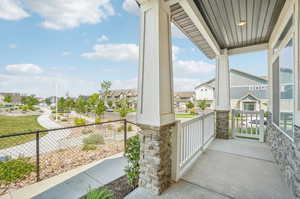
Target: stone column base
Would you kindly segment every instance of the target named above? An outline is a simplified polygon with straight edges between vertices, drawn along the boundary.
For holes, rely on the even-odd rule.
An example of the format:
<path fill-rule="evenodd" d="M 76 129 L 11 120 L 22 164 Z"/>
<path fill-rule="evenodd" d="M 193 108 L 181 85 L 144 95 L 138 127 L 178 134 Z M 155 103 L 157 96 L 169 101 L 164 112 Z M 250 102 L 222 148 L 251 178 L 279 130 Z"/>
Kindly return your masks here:
<path fill-rule="evenodd" d="M 229 112 L 231 111 L 223 110 L 216 110 L 216 138 L 225 139 L 229 139 Z"/>
<path fill-rule="evenodd" d="M 175 123 L 174 123 L 160 127 L 154 127 L 142 125 L 138 125 L 142 128 L 140 139 L 140 169 L 139 186 L 144 188 L 154 194 L 158 195 L 162 193 L 166 189 L 170 186 L 171 182 L 171 136 Z"/>

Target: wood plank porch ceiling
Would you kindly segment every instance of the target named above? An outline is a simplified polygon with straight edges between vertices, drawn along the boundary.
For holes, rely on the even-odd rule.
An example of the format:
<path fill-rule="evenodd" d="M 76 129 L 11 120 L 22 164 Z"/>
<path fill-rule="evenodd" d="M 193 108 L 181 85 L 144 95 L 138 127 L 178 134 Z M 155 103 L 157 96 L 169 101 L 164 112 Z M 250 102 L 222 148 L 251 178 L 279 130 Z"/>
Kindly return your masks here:
<path fill-rule="evenodd" d="M 193 0 L 203 17 L 221 49 L 227 48 L 228 49 L 239 48 L 268 42 L 274 27 L 286 0 Z M 173 21 L 195 45 L 199 47 L 206 56 L 210 58 L 214 58 L 215 54 L 196 27 L 178 3 L 171 6 L 171 13 Z M 245 22 L 246 24 L 239 26 L 239 22 Z"/>

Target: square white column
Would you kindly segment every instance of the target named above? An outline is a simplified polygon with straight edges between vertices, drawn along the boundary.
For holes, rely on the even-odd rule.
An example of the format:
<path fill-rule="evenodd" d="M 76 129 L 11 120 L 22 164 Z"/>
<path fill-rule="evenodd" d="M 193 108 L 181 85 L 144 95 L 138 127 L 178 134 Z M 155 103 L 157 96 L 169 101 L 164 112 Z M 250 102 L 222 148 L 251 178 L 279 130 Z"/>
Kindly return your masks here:
<path fill-rule="evenodd" d="M 216 73 L 215 86 L 216 106 L 216 110 L 227 111 L 231 110 L 230 99 L 230 74 L 228 56 L 226 48 L 221 54 L 217 56 L 216 61 Z"/>
<path fill-rule="evenodd" d="M 175 117 L 173 105 L 173 83 L 172 60 L 172 53 L 170 19 L 170 11 L 163 0 L 140 0 L 141 16 L 141 26 L 139 67 L 138 86 L 138 100 L 137 123 L 140 124 L 159 127 L 160 126 L 172 123 L 175 121 Z"/>

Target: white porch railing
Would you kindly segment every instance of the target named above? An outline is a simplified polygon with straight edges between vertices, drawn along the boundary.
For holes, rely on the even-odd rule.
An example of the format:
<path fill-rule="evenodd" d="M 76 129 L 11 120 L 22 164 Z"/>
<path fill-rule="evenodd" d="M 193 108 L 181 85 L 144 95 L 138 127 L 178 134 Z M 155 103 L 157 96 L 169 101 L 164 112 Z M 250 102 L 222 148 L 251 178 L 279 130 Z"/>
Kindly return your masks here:
<path fill-rule="evenodd" d="M 264 123 L 264 112 L 263 110 L 259 111 L 248 111 L 232 110 L 232 114 L 231 127 L 233 136 L 243 137 L 254 138 L 259 139 L 260 142 L 264 142 L 264 130 L 265 132 Z"/>
<path fill-rule="evenodd" d="M 173 148 L 172 163 L 173 167 L 172 170 L 172 174 L 173 180 L 177 181 L 192 164 L 213 139 L 215 136 L 215 112 L 209 113 L 181 123 L 179 120 L 177 123 L 176 128 L 174 132 L 176 132 L 173 136 L 173 140 L 172 144 Z"/>

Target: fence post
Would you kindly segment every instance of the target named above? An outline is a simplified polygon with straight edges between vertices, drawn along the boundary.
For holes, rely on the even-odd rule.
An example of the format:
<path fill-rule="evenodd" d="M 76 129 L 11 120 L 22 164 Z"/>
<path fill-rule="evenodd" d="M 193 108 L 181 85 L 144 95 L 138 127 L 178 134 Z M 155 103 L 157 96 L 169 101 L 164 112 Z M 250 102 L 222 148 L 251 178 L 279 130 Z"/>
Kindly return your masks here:
<path fill-rule="evenodd" d="M 202 139 L 201 137 L 202 140 L 201 149 L 203 152 L 204 148 L 204 137 L 205 139 L 204 135 L 205 127 L 204 129 L 205 120 L 206 116 L 204 114 L 201 118 L 202 122 L 201 132 L 202 134 Z"/>
<path fill-rule="evenodd" d="M 40 179 L 40 159 L 39 155 L 40 155 L 39 149 L 40 149 L 39 143 L 40 139 L 39 141 L 40 138 L 39 133 L 41 132 L 37 131 L 36 134 L 36 167 L 37 179 L 36 177 L 37 183 Z"/>
<path fill-rule="evenodd" d="M 264 111 L 262 110 L 260 110 L 259 115 L 260 115 L 259 126 L 259 140 L 262 144 L 264 141 Z"/>
<path fill-rule="evenodd" d="M 127 121 L 128 120 L 124 119 L 124 152 L 125 152 L 127 144 Z"/>
<path fill-rule="evenodd" d="M 236 110 L 232 109 L 231 116 L 231 136 L 233 137 L 234 136 L 235 126 L 235 111 Z"/>
<path fill-rule="evenodd" d="M 180 170 L 180 154 L 181 150 L 180 146 L 181 138 L 180 133 L 181 135 L 181 122 L 179 121 L 177 121 L 176 124 L 173 129 L 172 138 L 172 157 L 171 155 L 172 163 L 172 180 L 176 182 L 179 180 L 180 176 L 179 172 Z"/>

